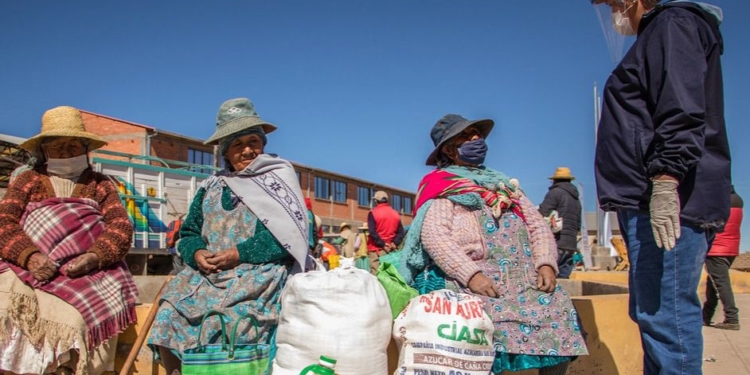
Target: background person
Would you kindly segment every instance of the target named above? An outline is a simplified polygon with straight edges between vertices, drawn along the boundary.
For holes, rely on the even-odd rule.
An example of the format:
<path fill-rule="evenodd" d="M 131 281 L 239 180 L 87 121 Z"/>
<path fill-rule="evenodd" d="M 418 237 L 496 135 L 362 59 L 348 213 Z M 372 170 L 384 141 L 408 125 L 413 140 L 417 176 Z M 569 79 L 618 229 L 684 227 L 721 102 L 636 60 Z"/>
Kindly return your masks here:
<path fill-rule="evenodd" d="M 580 231 L 582 210 L 578 190 L 572 183 L 575 178 L 567 167 L 559 167 L 551 177 L 552 183 L 549 190 L 539 208 L 540 213 L 546 218 L 553 210 L 557 211 L 562 219 L 562 230 L 554 235 L 557 247 L 558 255 L 557 261 L 559 272 L 557 278 L 568 279 L 574 267 L 574 257 L 577 252 L 577 237 Z"/>
<path fill-rule="evenodd" d="M 403 225 L 401 221 L 400 214 L 391 207 L 388 202 L 388 194 L 384 191 L 377 191 L 374 195 L 375 206 L 368 214 L 368 247 L 370 262 L 370 269 L 372 274 L 376 273 L 379 266 L 379 258 L 397 249 L 403 240 L 405 233 Z"/>
<path fill-rule="evenodd" d="M 356 237 L 354 247 L 356 249 L 355 258 L 355 268 L 370 271 L 367 242 L 368 244 L 368 227 L 366 222 L 358 228 L 359 232 Z"/>
<path fill-rule="evenodd" d="M 340 246 L 341 262 L 342 266 L 350 265 L 354 267 L 355 249 L 355 244 L 357 236 L 351 229 L 351 225 L 346 222 L 341 222 L 340 227 L 339 237 L 333 240 L 332 243 Z"/>
<path fill-rule="evenodd" d="M 739 253 L 744 204 L 742 198 L 737 194 L 732 186 L 730 201 L 730 215 L 723 232 L 717 234 L 705 261 L 706 270 L 708 274 L 705 293 L 706 299 L 703 305 L 703 322 L 705 326 L 712 326 L 721 329 L 740 330 L 739 317 L 739 310 L 736 305 L 733 293 L 729 272 L 732 264 Z M 723 305 L 724 318 L 723 322 L 712 324 L 711 320 L 717 307 L 719 299 Z"/>

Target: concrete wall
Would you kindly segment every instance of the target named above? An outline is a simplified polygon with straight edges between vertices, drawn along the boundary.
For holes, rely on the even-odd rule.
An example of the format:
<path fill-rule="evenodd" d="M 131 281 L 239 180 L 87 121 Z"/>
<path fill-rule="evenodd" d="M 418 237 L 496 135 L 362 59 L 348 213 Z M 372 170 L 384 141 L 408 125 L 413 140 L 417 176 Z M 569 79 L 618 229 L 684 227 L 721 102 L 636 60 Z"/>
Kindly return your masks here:
<path fill-rule="evenodd" d="M 581 280 L 608 283 L 612 283 L 627 286 L 628 282 L 628 271 L 602 271 L 580 272 L 576 271 L 571 274 L 571 280 Z M 734 293 L 750 293 L 750 273 L 730 269 L 730 277 Z M 698 293 L 702 295 L 705 291 L 705 287 L 707 279 L 707 274 L 704 269 L 701 276 L 701 280 L 698 289 Z"/>

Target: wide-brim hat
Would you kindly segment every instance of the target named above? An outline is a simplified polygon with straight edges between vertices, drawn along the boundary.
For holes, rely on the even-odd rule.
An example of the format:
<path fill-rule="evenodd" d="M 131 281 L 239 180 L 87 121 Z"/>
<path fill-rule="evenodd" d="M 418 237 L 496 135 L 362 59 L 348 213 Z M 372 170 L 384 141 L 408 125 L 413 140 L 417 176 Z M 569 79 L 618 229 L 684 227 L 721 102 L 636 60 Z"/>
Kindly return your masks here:
<path fill-rule="evenodd" d="M 574 180 L 575 178 L 571 173 L 570 169 L 567 167 L 558 167 L 553 175 L 549 177 L 549 179 L 554 180 Z"/>
<path fill-rule="evenodd" d="M 262 119 L 257 113 L 252 102 L 246 98 L 237 98 L 225 101 L 220 107 L 217 114 L 216 125 L 216 130 L 204 143 L 208 145 L 218 141 L 233 134 L 255 127 L 261 128 L 266 135 L 278 129 L 276 126 Z"/>
<path fill-rule="evenodd" d="M 85 139 L 88 144 L 88 152 L 105 146 L 108 143 L 95 134 L 85 130 L 80 111 L 74 107 L 66 106 L 60 106 L 55 108 L 48 110 L 43 114 L 42 119 L 41 132 L 20 144 L 19 147 L 32 153 L 37 153 L 42 142 L 45 138 L 58 137 L 75 137 Z"/>
<path fill-rule="evenodd" d="M 357 228 L 360 230 L 368 230 L 368 225 L 367 223 L 363 223 L 360 227 Z"/>
<path fill-rule="evenodd" d="M 340 230 L 341 230 L 346 227 L 349 227 L 351 230 L 351 225 L 346 222 L 341 222 L 339 226 Z"/>
<path fill-rule="evenodd" d="M 437 165 L 437 155 L 440 149 L 446 141 L 457 135 L 470 126 L 476 126 L 483 138 L 487 138 L 494 126 L 494 121 L 490 119 L 469 120 L 457 114 L 448 114 L 439 119 L 432 129 L 430 133 L 435 149 L 431 152 L 426 161 L 426 165 Z"/>

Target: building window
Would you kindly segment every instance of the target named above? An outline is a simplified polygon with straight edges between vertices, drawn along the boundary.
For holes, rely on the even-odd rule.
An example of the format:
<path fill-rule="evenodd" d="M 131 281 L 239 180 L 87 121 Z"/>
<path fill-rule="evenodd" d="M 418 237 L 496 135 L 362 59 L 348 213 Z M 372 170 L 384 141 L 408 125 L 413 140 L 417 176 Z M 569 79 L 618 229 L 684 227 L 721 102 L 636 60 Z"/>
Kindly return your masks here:
<path fill-rule="evenodd" d="M 369 207 L 372 199 L 371 190 L 367 187 L 358 186 L 358 205 L 361 206 Z"/>
<path fill-rule="evenodd" d="M 330 180 L 326 178 L 316 176 L 314 179 L 315 188 L 315 198 L 322 199 L 330 199 Z"/>
<path fill-rule="evenodd" d="M 401 212 L 402 208 L 402 198 L 401 196 L 396 194 L 392 194 L 391 201 L 391 205 L 393 209 L 399 212 Z"/>
<path fill-rule="evenodd" d="M 189 148 L 188 149 L 188 163 L 192 164 L 201 165 L 214 166 L 214 156 L 212 152 L 210 152 Z M 195 172 L 207 174 L 213 174 L 213 170 L 209 168 L 194 168 Z"/>
<path fill-rule="evenodd" d="M 300 184 L 301 186 L 301 173 L 299 171 L 295 171 L 298 181 Z"/>
<path fill-rule="evenodd" d="M 347 197 L 347 185 L 345 182 L 333 180 L 333 199 L 335 202 L 346 203 Z"/>
<path fill-rule="evenodd" d="M 404 213 L 409 214 L 411 214 L 413 209 L 412 206 L 412 198 L 410 197 L 403 197 L 403 207 Z"/>

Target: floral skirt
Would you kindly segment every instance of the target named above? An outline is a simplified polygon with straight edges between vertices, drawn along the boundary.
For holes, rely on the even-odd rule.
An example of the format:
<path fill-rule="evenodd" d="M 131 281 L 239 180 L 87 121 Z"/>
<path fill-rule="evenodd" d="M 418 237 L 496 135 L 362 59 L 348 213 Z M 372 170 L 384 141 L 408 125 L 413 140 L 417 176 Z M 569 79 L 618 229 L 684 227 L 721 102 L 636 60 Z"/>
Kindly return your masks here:
<path fill-rule="evenodd" d="M 150 347 L 161 346 L 169 349 L 180 358 L 184 350 L 199 346 L 199 334 L 203 317 L 211 309 L 225 314 L 231 322 L 227 322 L 227 329 L 231 330 L 231 324 L 240 319 L 237 344 L 268 343 L 277 326 L 280 309 L 280 294 L 288 274 L 287 266 L 279 264 L 241 264 L 238 268 L 206 276 L 191 268 L 187 268 L 178 274 L 170 283 L 160 301 L 159 309 L 152 327 L 148 343 Z M 217 317 L 213 317 L 206 320 L 200 344 L 217 343 L 221 338 L 221 325 Z M 250 319 L 241 319 L 251 314 L 258 322 L 257 332 Z"/>

